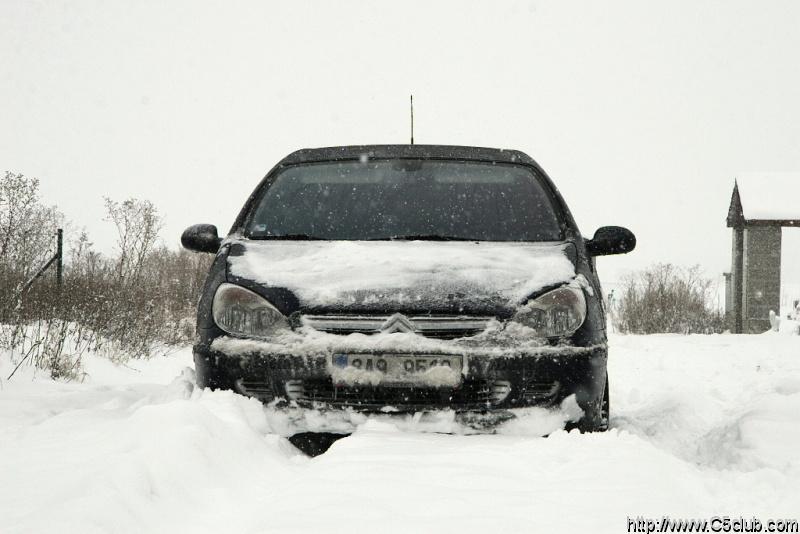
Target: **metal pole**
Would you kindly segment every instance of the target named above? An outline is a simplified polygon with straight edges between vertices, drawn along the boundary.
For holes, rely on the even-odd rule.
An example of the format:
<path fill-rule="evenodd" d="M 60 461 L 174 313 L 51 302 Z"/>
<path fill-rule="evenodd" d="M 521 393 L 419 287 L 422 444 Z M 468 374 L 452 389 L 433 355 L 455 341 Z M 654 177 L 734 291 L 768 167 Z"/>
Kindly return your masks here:
<path fill-rule="evenodd" d="M 56 255 L 57 259 L 56 268 L 56 278 L 57 284 L 60 288 L 63 283 L 63 229 L 59 228 L 57 231 L 57 250 Z"/>
<path fill-rule="evenodd" d="M 58 259 L 55 255 L 49 259 L 45 265 L 36 272 L 23 286 L 17 297 L 17 301 L 21 301 L 21 300 L 24 295 L 36 280 Z"/>
<path fill-rule="evenodd" d="M 57 286 L 60 288 L 63 282 L 63 229 L 57 229 L 57 248 L 56 252 L 23 286 L 16 298 L 16 306 L 20 305 L 23 297 L 37 279 L 45 273 L 50 266 L 56 263 L 56 274 Z"/>
<path fill-rule="evenodd" d="M 410 95 L 410 108 L 411 130 L 411 140 L 410 144 L 413 145 L 414 143 L 414 123 L 413 102 L 413 95 L 414 94 Z"/>

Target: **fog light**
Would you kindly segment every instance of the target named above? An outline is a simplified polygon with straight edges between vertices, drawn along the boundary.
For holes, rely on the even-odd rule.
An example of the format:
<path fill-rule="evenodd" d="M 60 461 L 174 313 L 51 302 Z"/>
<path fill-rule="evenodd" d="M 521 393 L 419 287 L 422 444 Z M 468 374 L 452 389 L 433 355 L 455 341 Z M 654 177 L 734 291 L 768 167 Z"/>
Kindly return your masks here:
<path fill-rule="evenodd" d="M 492 404 L 498 404 L 503 402 L 509 395 L 511 391 L 511 382 L 504 380 L 496 380 L 490 383 L 490 388 L 489 399 Z"/>
<path fill-rule="evenodd" d="M 521 395 L 524 400 L 529 403 L 540 403 L 552 400 L 558 392 L 560 388 L 560 382 L 556 381 L 551 382 L 532 382 L 525 385 Z"/>
<path fill-rule="evenodd" d="M 241 394 L 259 399 L 263 402 L 268 402 L 274 398 L 274 394 L 270 385 L 264 381 L 240 379 L 234 383 L 234 389 Z"/>
<path fill-rule="evenodd" d="M 305 389 L 302 380 L 296 379 L 286 381 L 285 386 L 285 390 L 288 400 L 299 400 L 305 396 Z"/>

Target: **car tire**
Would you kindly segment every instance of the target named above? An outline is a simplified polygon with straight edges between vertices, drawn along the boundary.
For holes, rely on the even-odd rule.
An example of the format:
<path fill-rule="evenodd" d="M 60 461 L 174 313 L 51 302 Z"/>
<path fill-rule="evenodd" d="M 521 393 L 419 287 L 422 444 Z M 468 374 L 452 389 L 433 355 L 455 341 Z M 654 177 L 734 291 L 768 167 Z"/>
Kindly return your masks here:
<path fill-rule="evenodd" d="M 610 405 L 608 376 L 606 376 L 603 395 L 601 402 L 585 409 L 583 417 L 577 422 L 572 422 L 565 424 L 565 430 L 569 431 L 577 428 L 581 433 L 594 432 L 603 432 L 609 429 L 609 421 Z"/>
<path fill-rule="evenodd" d="M 608 430 L 609 426 L 610 412 L 610 404 L 609 381 L 607 374 L 604 388 L 604 392 L 600 415 L 600 420 L 598 426 L 597 431 L 603 432 Z"/>
<path fill-rule="evenodd" d="M 306 455 L 313 457 L 323 454 L 338 440 L 348 436 L 350 434 L 321 433 L 306 432 L 294 434 L 294 435 L 288 438 L 289 442 Z"/>

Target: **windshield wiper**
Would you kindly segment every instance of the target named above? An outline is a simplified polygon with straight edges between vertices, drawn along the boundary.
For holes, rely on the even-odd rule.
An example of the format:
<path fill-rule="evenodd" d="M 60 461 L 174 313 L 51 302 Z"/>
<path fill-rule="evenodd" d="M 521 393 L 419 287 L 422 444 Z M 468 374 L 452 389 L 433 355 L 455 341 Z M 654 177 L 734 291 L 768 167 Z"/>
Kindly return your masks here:
<path fill-rule="evenodd" d="M 412 241 L 416 240 L 423 241 L 477 241 L 477 239 L 453 236 L 434 234 L 413 234 L 411 235 L 396 235 L 385 238 L 379 238 L 375 240 L 407 241 Z"/>
<path fill-rule="evenodd" d="M 366 239 L 370 241 L 413 241 L 417 240 L 422 241 L 479 241 L 478 239 L 444 235 L 434 234 L 412 234 L 410 235 L 396 235 L 385 237 L 374 238 Z M 284 234 L 282 235 L 255 235 L 251 236 L 252 239 L 265 240 L 295 240 L 304 241 L 328 240 L 330 239 L 306 234 Z"/>
<path fill-rule="evenodd" d="M 285 234 L 283 235 L 272 235 L 252 236 L 253 239 L 276 240 L 328 240 L 325 238 L 319 237 L 306 234 Z"/>

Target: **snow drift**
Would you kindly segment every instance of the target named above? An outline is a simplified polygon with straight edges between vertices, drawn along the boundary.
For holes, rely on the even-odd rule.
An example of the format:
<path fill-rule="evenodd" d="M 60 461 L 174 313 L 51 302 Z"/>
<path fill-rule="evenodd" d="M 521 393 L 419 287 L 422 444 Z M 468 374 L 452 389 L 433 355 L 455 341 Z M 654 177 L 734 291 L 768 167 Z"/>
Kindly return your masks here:
<path fill-rule="evenodd" d="M 189 351 L 120 368 L 98 358 L 87 358 L 85 383 L 62 383 L 39 378 L 27 367 L 0 388 L 0 532 L 23 533 L 56 530 L 61 533 L 128 532 L 398 532 L 625 532 L 627 516 L 705 517 L 723 515 L 768 518 L 797 518 L 800 495 L 800 337 L 773 333 L 756 336 L 612 336 L 610 343 L 611 431 L 589 435 L 560 431 L 564 414 L 536 409 L 504 428 L 501 435 L 443 435 L 452 419 L 447 412 L 425 416 L 361 418 L 350 422 L 356 431 L 313 460 L 299 454 L 281 435 L 287 416 L 265 409 L 256 401 L 228 392 L 202 391 L 194 388 Z M 9 354 L 0 355 L 0 377 L 9 375 Z M 326 421 L 324 413 L 311 411 L 301 417 Z"/>

